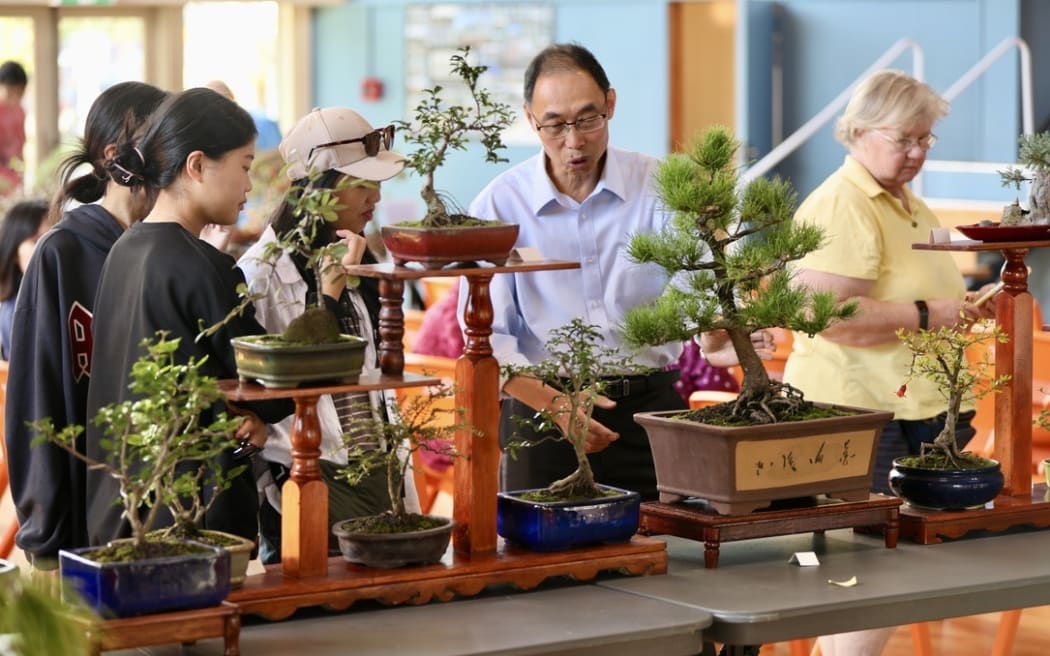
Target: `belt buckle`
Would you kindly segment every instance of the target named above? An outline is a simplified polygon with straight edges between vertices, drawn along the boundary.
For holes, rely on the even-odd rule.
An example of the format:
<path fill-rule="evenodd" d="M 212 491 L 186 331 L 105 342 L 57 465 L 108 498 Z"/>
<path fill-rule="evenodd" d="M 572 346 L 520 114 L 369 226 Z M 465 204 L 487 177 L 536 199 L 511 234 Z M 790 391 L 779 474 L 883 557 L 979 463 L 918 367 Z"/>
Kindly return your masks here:
<path fill-rule="evenodd" d="M 607 398 L 614 399 L 623 398 L 630 395 L 630 381 L 625 378 L 611 381 L 605 386 L 604 394 Z"/>

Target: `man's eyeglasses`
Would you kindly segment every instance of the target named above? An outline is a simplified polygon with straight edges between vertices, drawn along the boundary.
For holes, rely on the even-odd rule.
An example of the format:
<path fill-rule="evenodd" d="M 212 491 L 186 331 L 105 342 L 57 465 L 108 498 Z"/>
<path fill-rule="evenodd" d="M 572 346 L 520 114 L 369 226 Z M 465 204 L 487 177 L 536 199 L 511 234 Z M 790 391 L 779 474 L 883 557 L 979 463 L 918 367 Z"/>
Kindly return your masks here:
<path fill-rule="evenodd" d="M 606 125 L 607 113 L 593 115 L 579 118 L 575 121 L 567 122 L 562 122 L 545 125 L 538 125 L 536 126 L 541 135 L 548 138 L 559 138 L 567 136 L 570 129 L 574 127 L 578 133 L 589 133 L 600 129 Z"/>
<path fill-rule="evenodd" d="M 367 157 L 374 157 L 379 153 L 381 145 L 384 150 L 390 150 L 393 144 L 395 129 L 395 125 L 389 125 L 385 127 L 377 129 L 367 134 L 362 137 L 325 143 L 312 147 L 308 154 L 307 161 L 311 160 L 314 152 L 320 149 L 355 143 L 363 143 Z"/>
<path fill-rule="evenodd" d="M 907 153 L 917 146 L 924 151 L 928 151 L 936 143 L 937 139 L 936 135 L 932 133 L 923 136 L 916 139 L 904 137 L 898 137 L 888 134 L 878 127 L 873 130 L 882 138 L 893 145 L 898 153 Z"/>

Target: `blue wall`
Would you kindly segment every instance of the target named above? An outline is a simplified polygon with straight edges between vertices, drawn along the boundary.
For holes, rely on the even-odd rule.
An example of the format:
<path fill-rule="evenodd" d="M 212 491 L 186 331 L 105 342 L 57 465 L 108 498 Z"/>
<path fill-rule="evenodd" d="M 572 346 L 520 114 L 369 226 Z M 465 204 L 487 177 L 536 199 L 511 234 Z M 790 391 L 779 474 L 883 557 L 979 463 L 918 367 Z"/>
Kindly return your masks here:
<path fill-rule="evenodd" d="M 669 105 L 666 1 L 562 0 L 555 3 L 555 41 L 577 41 L 595 53 L 618 92 L 617 115 L 610 125 L 611 141 L 617 146 L 661 156 L 667 152 Z M 375 0 L 352 2 L 339 7 L 318 9 L 314 19 L 315 47 L 315 106 L 346 105 L 356 109 L 376 125 L 403 118 L 404 96 L 401 82 L 404 70 L 402 29 L 405 4 L 424 4 L 417 0 Z M 539 145 L 511 147 L 503 153 L 510 163 L 497 165 L 486 164 L 479 148 L 453 153 L 436 178 L 436 185 L 450 193 L 465 207 L 489 180 L 506 167 L 528 158 L 538 151 Z M 391 214 L 409 211 L 404 202 L 414 201 L 416 213 L 422 211 L 422 202 L 418 200 L 419 178 L 404 176 L 384 184 L 384 222 L 411 218 Z M 386 95 L 380 102 L 366 102 L 360 96 L 360 81 L 369 74 L 382 79 L 385 85 Z M 520 112 L 520 99 L 514 109 Z"/>
<path fill-rule="evenodd" d="M 1026 7 L 1025 20 L 1050 21 L 1050 11 L 1040 10 L 1037 0 L 783 0 L 740 0 L 744 29 L 739 31 L 737 71 L 748 71 L 736 96 L 747 101 L 737 125 L 743 136 L 760 150 L 768 148 L 769 74 L 764 68 L 770 57 L 774 26 L 780 30 L 784 70 L 783 118 L 785 136 L 812 117 L 897 40 L 909 36 L 924 50 L 926 81 L 942 92 L 1001 39 L 1021 33 L 1021 7 Z M 618 111 L 611 127 L 613 144 L 663 157 L 667 150 L 669 114 L 667 0 L 553 0 L 556 41 L 576 40 L 595 52 L 618 91 Z M 318 9 L 315 14 L 315 105 L 350 105 L 377 124 L 404 118 L 402 25 L 406 0 L 355 0 L 342 6 Z M 935 128 L 940 138 L 930 158 L 996 161 L 1013 161 L 1020 127 L 1017 56 L 1011 53 L 953 103 L 951 114 Z M 782 164 L 777 172 L 791 179 L 805 195 L 841 162 L 844 151 L 829 126 Z M 506 165 L 487 165 L 477 152 L 453 154 L 437 183 L 467 205 L 480 188 Z M 966 176 L 927 173 L 925 193 L 932 196 L 993 198 L 1010 196 L 994 179 L 969 180 Z M 384 184 L 385 209 L 399 213 L 418 211 L 418 179 L 406 177 Z M 386 95 L 380 102 L 364 102 L 360 95 L 360 81 L 371 74 L 385 82 Z M 516 147 L 505 152 L 512 165 L 530 156 L 538 147 Z M 904 55 L 893 66 L 911 71 L 911 55 Z M 1034 37 L 1047 31 L 1027 24 L 1024 31 Z M 1050 92 L 1036 93 L 1043 105 L 1050 104 Z M 1037 128 L 1046 116 L 1036 111 Z M 773 5 L 778 7 L 775 20 L 771 19 Z M 1037 86 L 1040 68 L 1035 61 Z"/>
<path fill-rule="evenodd" d="M 935 90 L 944 91 L 1003 38 L 1018 34 L 1019 14 L 1018 3 L 1006 0 L 781 0 L 784 53 L 784 119 L 786 136 L 820 110 L 898 40 L 906 37 L 918 42 L 925 58 L 925 79 Z M 953 102 L 950 115 L 934 128 L 940 139 L 929 158 L 954 160 L 1013 161 L 1017 136 L 1020 132 L 1017 54 L 1011 54 L 995 64 L 991 70 Z M 833 124 L 827 125 L 821 133 L 782 164 L 778 172 L 791 179 L 803 193 L 813 188 L 840 163 L 845 149 L 833 139 Z M 925 177 L 925 195 L 945 197 L 964 197 L 971 192 L 984 199 L 1001 192 L 997 179 L 967 180 L 961 184 L 961 176 L 929 173 Z M 892 66 L 909 72 L 913 71 L 911 53 L 901 56 Z"/>

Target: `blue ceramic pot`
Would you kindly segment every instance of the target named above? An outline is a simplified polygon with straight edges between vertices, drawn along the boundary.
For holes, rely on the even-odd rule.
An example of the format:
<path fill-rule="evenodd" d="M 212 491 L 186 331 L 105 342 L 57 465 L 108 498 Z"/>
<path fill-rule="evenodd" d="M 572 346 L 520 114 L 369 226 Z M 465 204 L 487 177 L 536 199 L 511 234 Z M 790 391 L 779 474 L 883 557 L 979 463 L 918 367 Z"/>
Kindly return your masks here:
<path fill-rule="evenodd" d="M 225 549 L 201 543 L 192 543 L 202 548 L 202 553 L 114 563 L 97 563 L 87 556 L 98 547 L 91 547 L 59 552 L 60 575 L 83 597 L 86 604 L 104 618 L 126 617 L 143 614 L 214 606 L 222 602 L 230 591 L 230 554 Z"/>
<path fill-rule="evenodd" d="M 942 510 L 957 510 L 982 506 L 996 497 L 1004 485 L 1004 478 L 998 462 L 984 468 L 963 470 L 939 470 L 905 466 L 896 459 L 889 475 L 889 484 L 894 493 L 914 506 Z"/>
<path fill-rule="evenodd" d="M 628 541 L 639 527 L 640 497 L 636 492 L 600 485 L 601 489 L 617 491 L 621 494 L 588 501 L 541 502 L 527 501 L 515 496 L 537 490 L 499 493 L 497 503 L 497 532 L 504 539 L 536 551 L 557 551 L 585 545 Z"/>

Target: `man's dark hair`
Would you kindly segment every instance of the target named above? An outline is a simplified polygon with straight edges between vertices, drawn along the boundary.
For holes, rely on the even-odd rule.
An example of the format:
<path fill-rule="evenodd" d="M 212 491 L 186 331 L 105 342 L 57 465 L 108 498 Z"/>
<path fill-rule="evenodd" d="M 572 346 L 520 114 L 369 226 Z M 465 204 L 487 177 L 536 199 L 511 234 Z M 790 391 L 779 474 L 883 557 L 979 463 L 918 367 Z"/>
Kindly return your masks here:
<path fill-rule="evenodd" d="M 0 65 L 0 85 L 8 86 L 25 87 L 28 83 L 28 77 L 24 68 L 17 62 L 9 60 Z"/>
<path fill-rule="evenodd" d="M 567 71 L 582 70 L 589 74 L 605 95 L 611 88 L 606 73 L 593 54 L 587 49 L 577 43 L 551 44 L 532 59 L 525 73 L 524 98 L 526 103 L 531 105 L 535 84 L 541 74 L 553 71 Z"/>

